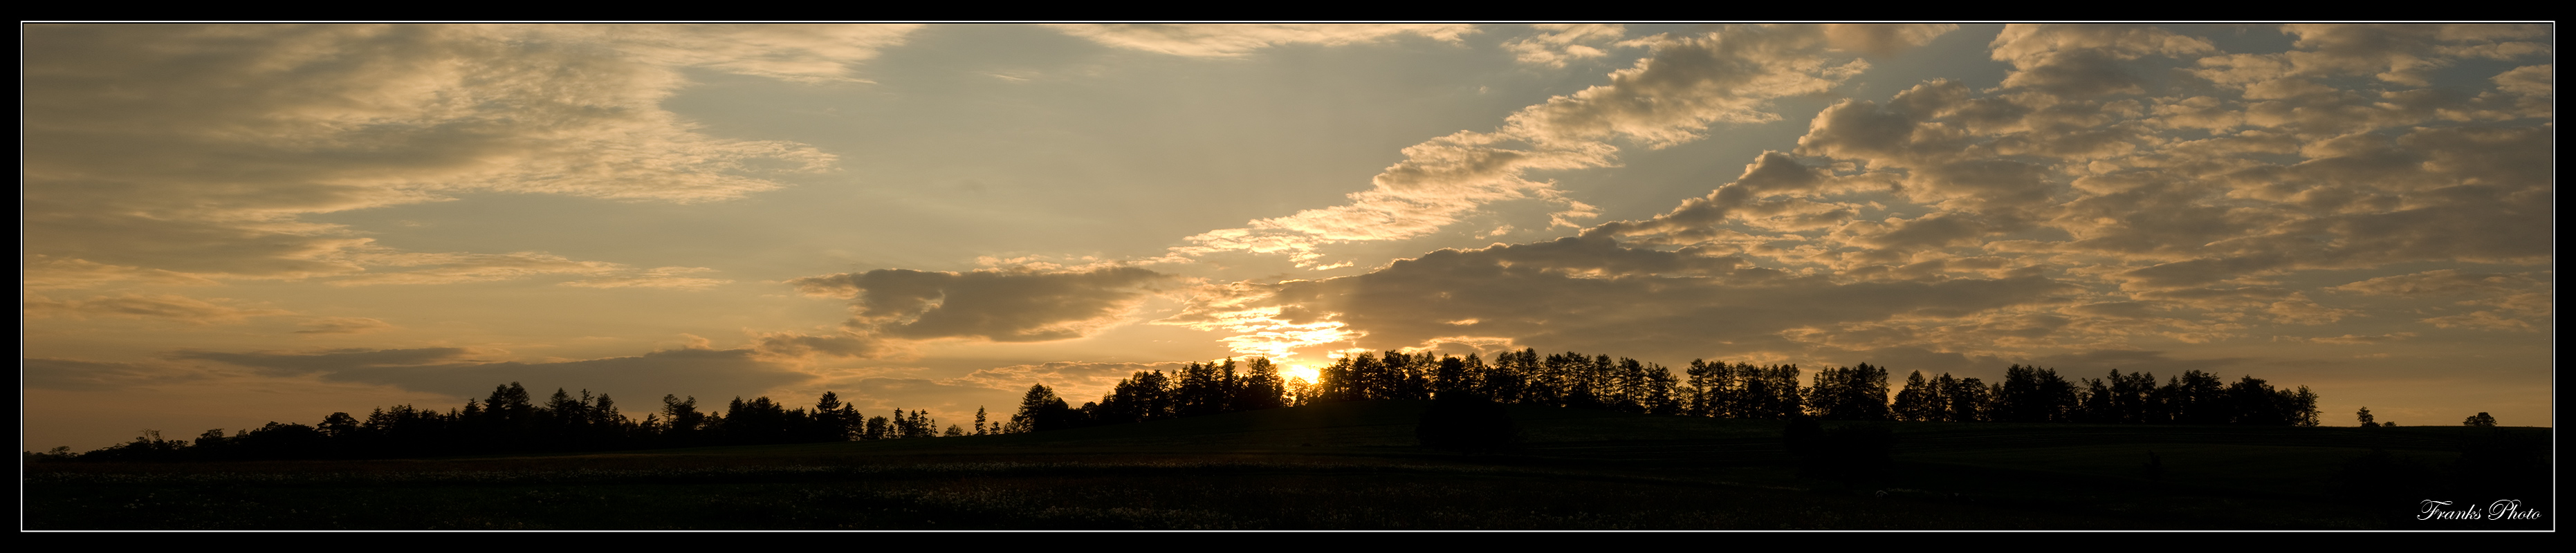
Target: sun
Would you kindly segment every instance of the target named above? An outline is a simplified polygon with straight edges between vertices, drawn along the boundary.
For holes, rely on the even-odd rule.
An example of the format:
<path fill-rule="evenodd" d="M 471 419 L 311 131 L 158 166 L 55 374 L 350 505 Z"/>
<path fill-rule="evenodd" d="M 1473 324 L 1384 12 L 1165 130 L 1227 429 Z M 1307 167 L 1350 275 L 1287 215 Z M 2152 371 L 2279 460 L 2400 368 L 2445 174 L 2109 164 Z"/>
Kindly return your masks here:
<path fill-rule="evenodd" d="M 1280 365 L 1279 374 L 1282 380 L 1293 379 L 1303 379 L 1310 383 L 1319 381 L 1320 371 L 1317 367 L 1302 365 Z"/>

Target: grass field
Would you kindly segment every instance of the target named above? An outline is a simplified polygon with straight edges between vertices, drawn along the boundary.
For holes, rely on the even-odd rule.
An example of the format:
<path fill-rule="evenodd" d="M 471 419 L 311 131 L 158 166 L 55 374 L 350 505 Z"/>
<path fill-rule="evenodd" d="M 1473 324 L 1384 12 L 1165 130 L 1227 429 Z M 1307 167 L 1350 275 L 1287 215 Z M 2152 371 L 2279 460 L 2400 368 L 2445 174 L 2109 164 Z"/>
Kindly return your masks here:
<path fill-rule="evenodd" d="M 2339 478 L 2348 463 L 2378 449 L 2404 469 L 2384 476 L 2392 482 L 2456 473 L 2461 443 L 2487 434 L 2547 441 L 2546 428 L 2291 428 L 1895 423 L 1894 464 L 1869 484 L 1802 477 L 1775 421 L 1660 417 L 1562 409 L 1512 408 L 1523 442 L 1508 454 L 1461 455 L 1416 446 L 1414 424 L 1428 402 L 1386 401 L 1337 404 L 1019 435 L 591 454 L 418 460 L 139 465 L 60 463 L 29 465 L 23 483 L 27 529 L 2374 529 L 2549 529 L 2554 521 L 2415 521 L 2399 517 L 2425 498 L 2396 494 L 2438 487 L 2356 486 Z M 2521 500 L 2549 516 L 2551 490 L 2544 478 Z M 2154 479 L 2143 469 L 2151 452 L 2163 468 Z"/>

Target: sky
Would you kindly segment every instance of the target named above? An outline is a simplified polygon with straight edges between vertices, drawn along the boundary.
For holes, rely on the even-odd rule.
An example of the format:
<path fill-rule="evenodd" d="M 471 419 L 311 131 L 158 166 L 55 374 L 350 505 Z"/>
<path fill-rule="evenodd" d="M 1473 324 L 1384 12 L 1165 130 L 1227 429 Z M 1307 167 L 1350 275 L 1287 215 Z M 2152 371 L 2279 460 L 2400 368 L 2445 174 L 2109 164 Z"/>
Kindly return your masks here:
<path fill-rule="evenodd" d="M 1355 350 L 1584 352 L 1682 367 L 1694 359 L 1998 378 L 2008 364 L 2040 364 L 2073 378 L 2199 370 L 2315 390 L 2327 424 L 2352 425 L 2356 408 L 2403 425 L 2449 425 L 2480 411 L 2509 426 L 2553 424 L 2554 28 L 2545 24 L 2355 25 L 819 25 L 68 25 L 22 26 L 22 442 L 26 449 L 106 447 L 149 429 L 179 437 L 404 404 L 447 410 L 505 383 L 608 394 L 639 419 L 669 394 L 715 403 L 764 395 L 798 406 L 832 390 L 870 416 L 920 408 L 947 424 L 1010 411 L 1033 383 L 1081 403 L 1133 371 L 1265 356 L 1300 374 Z"/>

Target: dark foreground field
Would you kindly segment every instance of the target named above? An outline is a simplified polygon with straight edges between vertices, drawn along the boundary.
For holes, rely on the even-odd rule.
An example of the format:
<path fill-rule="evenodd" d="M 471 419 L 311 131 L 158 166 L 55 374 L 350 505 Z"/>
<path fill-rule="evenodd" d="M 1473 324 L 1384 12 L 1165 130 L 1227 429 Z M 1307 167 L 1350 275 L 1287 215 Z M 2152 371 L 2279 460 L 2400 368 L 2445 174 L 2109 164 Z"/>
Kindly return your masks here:
<path fill-rule="evenodd" d="M 1508 454 L 1462 455 L 1417 447 L 1413 425 L 1428 402 L 1386 401 L 1326 405 L 1023 435 L 501 458 L 167 465 L 62 463 L 28 465 L 23 488 L 27 529 L 2131 529 L 2551 529 L 2556 515 L 2546 472 L 2524 485 L 2527 468 L 2475 469 L 2496 456 L 2474 444 L 2504 441 L 2546 444 L 2548 429 L 2395 428 L 2391 429 L 1896 423 L 1894 464 L 1865 478 L 1802 473 L 1782 441 L 1782 422 L 1660 417 L 1515 407 L 1523 445 Z M 2414 520 L 2427 498 L 2468 506 L 2515 499 L 2538 520 Z"/>

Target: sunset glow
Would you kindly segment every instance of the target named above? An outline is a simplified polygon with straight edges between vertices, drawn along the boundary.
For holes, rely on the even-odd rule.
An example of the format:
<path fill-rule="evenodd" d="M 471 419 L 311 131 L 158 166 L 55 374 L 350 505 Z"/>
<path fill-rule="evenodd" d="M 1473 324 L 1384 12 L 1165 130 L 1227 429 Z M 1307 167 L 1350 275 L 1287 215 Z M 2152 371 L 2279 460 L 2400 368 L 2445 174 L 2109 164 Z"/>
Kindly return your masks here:
<path fill-rule="evenodd" d="M 950 423 L 1014 408 L 1032 383 L 1052 385 L 1078 406 L 1130 374 L 1214 359 L 1268 357 L 1299 379 L 1353 351 L 1609 353 L 1676 367 L 1700 359 L 1994 375 L 2022 363 L 2089 378 L 2111 370 L 2254 375 L 2316 389 L 2328 425 L 2350 425 L 2358 407 L 2407 425 L 2451 425 L 2482 411 L 2508 426 L 2547 426 L 2554 416 L 2554 26 L 2544 25 L 547 25 L 56 25 L 23 26 L 22 387 L 26 449 L 105 447 L 146 428 L 187 435 L 405 404 L 446 410 L 506 383 L 613 394 L 639 419 L 667 393 L 708 402 L 763 395 L 801 406 L 829 389 L 867 415 L 917 408 Z"/>

